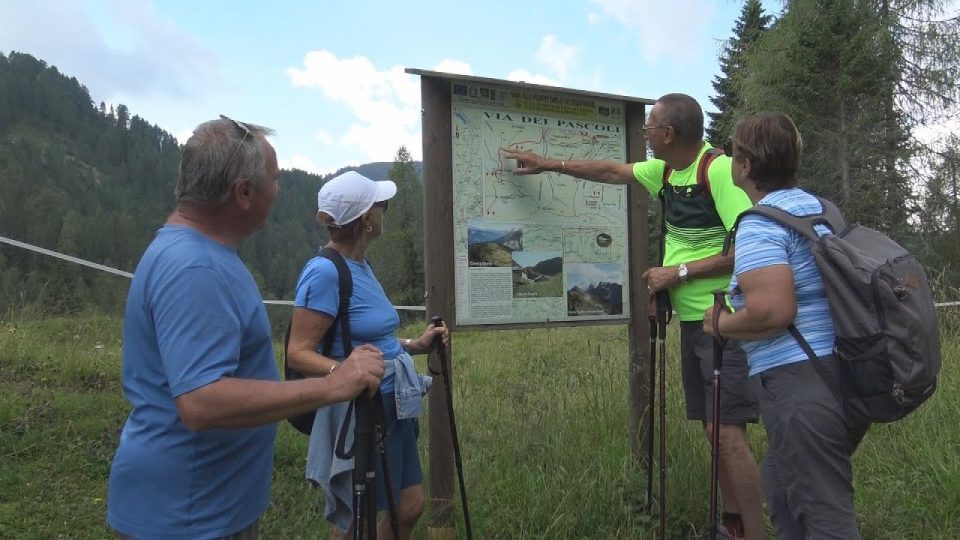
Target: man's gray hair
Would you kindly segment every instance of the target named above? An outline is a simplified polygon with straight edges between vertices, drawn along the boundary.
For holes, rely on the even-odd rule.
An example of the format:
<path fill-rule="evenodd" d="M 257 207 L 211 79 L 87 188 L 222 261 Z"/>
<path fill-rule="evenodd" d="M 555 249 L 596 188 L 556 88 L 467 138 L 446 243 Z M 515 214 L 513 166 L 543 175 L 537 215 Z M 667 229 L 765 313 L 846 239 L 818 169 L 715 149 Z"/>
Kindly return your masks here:
<path fill-rule="evenodd" d="M 702 109 L 695 99 L 688 95 L 679 93 L 671 93 L 661 97 L 656 101 L 663 105 L 658 122 L 664 126 L 672 126 L 679 142 L 684 145 L 698 146 L 702 145 L 704 130 L 704 118 Z"/>
<path fill-rule="evenodd" d="M 274 130 L 258 125 L 240 122 L 221 116 L 220 119 L 209 121 L 198 126 L 182 148 L 178 180 L 175 195 L 178 202 L 184 201 L 207 205 L 217 205 L 226 201 L 233 185 L 240 180 L 250 180 L 253 186 L 259 189 L 265 186 L 267 180 L 266 159 L 259 142 L 260 137 L 274 134 Z"/>

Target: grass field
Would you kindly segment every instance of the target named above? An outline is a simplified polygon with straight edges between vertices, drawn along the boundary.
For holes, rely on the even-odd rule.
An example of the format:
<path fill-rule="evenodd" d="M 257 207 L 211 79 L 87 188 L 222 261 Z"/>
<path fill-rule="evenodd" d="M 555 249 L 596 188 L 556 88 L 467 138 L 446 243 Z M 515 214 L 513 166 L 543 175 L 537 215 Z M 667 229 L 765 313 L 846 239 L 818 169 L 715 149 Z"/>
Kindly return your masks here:
<path fill-rule="evenodd" d="M 624 327 L 591 327 L 575 329 L 457 333 L 453 344 L 454 389 L 475 537 L 485 538 L 653 538 L 655 518 L 643 514 L 645 479 L 630 457 L 627 434 L 626 335 Z M 0 321 L 0 538 L 110 538 L 104 521 L 107 471 L 128 409 L 120 390 L 120 319 L 93 315 L 62 319 L 15 314 Z M 857 503 L 864 539 L 960 539 L 960 315 L 942 311 L 944 366 L 939 390 L 920 411 L 896 425 L 874 425 L 855 458 Z M 682 420 L 682 401 L 676 365 L 677 338 L 671 333 L 668 408 L 668 537 L 685 539 L 704 530 L 709 493 L 708 446 L 698 425 Z M 327 530 L 317 511 L 319 493 L 302 480 L 307 440 L 283 424 L 277 444 L 272 505 L 262 523 L 261 538 L 327 538 Z M 749 430 L 755 454 L 762 457 L 766 443 L 761 426 Z M 426 538 L 426 516 L 414 536 Z"/>

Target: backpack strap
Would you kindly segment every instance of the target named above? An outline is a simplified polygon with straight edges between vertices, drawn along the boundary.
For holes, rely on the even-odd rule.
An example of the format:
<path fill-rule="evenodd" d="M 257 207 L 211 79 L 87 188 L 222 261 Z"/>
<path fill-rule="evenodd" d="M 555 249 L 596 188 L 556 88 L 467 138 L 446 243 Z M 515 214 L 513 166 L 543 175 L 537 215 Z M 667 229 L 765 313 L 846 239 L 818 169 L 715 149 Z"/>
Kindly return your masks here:
<path fill-rule="evenodd" d="M 818 214 L 803 216 L 795 216 L 776 207 L 764 205 L 756 205 L 740 214 L 725 239 L 722 252 L 725 257 L 728 253 L 730 247 L 735 241 L 735 237 L 740 221 L 746 216 L 752 214 L 762 215 L 804 236 L 812 242 L 816 242 L 820 237 L 815 228 L 816 224 L 828 226 L 834 233 L 842 232 L 846 227 L 845 221 L 837 206 L 832 202 L 816 196 L 822 207 L 822 211 Z M 816 353 L 792 321 L 786 328 L 806 355 L 824 383 L 839 402 L 843 403 L 841 392 L 835 387 Z"/>
<path fill-rule="evenodd" d="M 709 167 L 716 158 L 725 154 L 722 149 L 711 148 L 705 152 L 699 161 L 697 173 L 697 181 L 698 185 L 703 186 L 705 193 L 712 198 L 712 193 L 708 175 Z"/>
<path fill-rule="evenodd" d="M 716 158 L 725 154 L 722 149 L 710 148 L 699 159 L 696 179 L 698 185 L 704 186 L 707 193 L 711 193 L 710 183 L 708 176 L 709 167 Z M 673 171 L 673 168 L 665 164 L 664 171 L 662 177 L 662 187 L 665 188 L 669 185 L 669 178 Z"/>
<path fill-rule="evenodd" d="M 814 243 L 820 238 L 815 228 L 818 225 L 825 225 L 836 235 L 846 229 L 846 222 L 837 206 L 830 201 L 820 197 L 816 197 L 822 208 L 821 213 L 804 216 L 795 216 L 785 211 L 775 207 L 766 205 L 756 205 L 740 214 L 724 240 L 723 255 L 727 255 L 730 247 L 735 241 L 735 236 L 741 219 L 750 214 L 762 215 L 793 231 L 797 232 Z"/>
<path fill-rule="evenodd" d="M 697 167 L 696 179 L 698 185 L 703 186 L 704 190 L 705 196 L 712 197 L 711 189 L 708 175 L 709 167 L 717 157 L 724 154 L 723 149 L 710 148 L 705 153 L 700 156 Z M 662 177 L 662 186 L 658 196 L 661 203 L 660 246 L 659 265 L 663 266 L 665 248 L 666 224 L 666 207 L 664 191 L 670 186 L 669 182 L 669 178 L 673 171 L 673 168 L 666 164 L 664 170 Z"/>
<path fill-rule="evenodd" d="M 325 357 L 332 349 L 335 333 L 332 329 L 339 321 L 340 325 L 344 359 L 353 351 L 350 329 L 349 312 L 350 300 L 353 290 L 352 275 L 342 255 L 337 251 L 329 247 L 325 247 L 320 250 L 319 255 L 331 261 L 336 268 L 338 275 L 339 299 L 338 312 L 325 337 L 323 352 Z"/>
<path fill-rule="evenodd" d="M 327 331 L 323 339 L 322 355 L 327 356 L 331 353 L 336 333 L 336 324 L 340 324 L 341 333 L 344 352 L 344 357 L 348 357 L 353 348 L 350 333 L 349 311 L 350 299 L 353 289 L 352 275 L 341 254 L 328 246 L 320 250 L 319 255 L 333 262 L 338 274 L 339 300 L 337 314 Z M 306 435 L 310 435 L 316 411 L 310 411 L 287 419 L 297 430 Z M 291 335 L 292 321 L 292 316 L 285 333 L 283 355 L 284 353 L 284 374 L 286 380 L 293 380 L 305 378 L 302 374 L 290 368 L 287 361 L 287 352 Z M 308 289 L 305 303 L 309 304 L 309 289 Z M 348 418 L 352 411 L 348 410 Z"/>
<path fill-rule="evenodd" d="M 320 252 L 321 256 L 331 261 L 337 269 L 339 285 L 339 303 L 337 317 L 325 337 L 324 351 L 326 355 L 331 350 L 335 333 L 332 329 L 339 319 L 344 358 L 348 357 L 353 349 L 350 330 L 349 313 L 350 300 L 353 290 L 352 275 L 342 255 L 338 251 L 325 246 Z M 347 450 L 346 445 L 347 434 L 351 416 L 355 414 L 355 400 L 351 400 L 349 404 L 343 421 L 340 427 L 335 446 L 335 455 L 341 459 L 352 459 L 356 453 L 356 436 L 351 447 Z"/>

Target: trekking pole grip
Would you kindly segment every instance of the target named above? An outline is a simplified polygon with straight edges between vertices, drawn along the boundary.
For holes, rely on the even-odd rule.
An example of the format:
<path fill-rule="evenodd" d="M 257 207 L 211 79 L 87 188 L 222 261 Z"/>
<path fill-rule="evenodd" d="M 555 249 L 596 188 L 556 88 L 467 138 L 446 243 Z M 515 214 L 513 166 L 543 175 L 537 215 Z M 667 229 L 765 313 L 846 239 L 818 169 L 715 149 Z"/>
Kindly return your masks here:
<path fill-rule="evenodd" d="M 719 329 L 719 318 L 722 311 L 727 310 L 727 306 L 725 300 L 727 292 L 721 288 L 717 290 L 713 291 L 714 303 L 714 309 L 712 317 L 713 338 L 720 344 L 724 344 L 728 340 L 722 336 Z"/>
<path fill-rule="evenodd" d="M 439 315 L 435 315 L 431 318 L 431 322 L 435 328 L 441 327 L 445 326 L 442 317 Z M 437 335 L 434 337 L 434 341 L 437 345 L 438 353 L 442 354 L 445 352 L 441 335 Z"/>

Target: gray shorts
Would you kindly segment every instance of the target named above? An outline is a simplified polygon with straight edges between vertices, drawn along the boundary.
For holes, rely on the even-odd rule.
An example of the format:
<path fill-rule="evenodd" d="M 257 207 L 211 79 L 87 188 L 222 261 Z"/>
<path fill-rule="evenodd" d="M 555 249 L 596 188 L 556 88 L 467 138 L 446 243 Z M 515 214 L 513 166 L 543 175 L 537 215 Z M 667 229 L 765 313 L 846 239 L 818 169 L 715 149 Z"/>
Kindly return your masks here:
<path fill-rule="evenodd" d="M 846 417 L 839 401 L 808 360 L 772 368 L 750 378 L 757 393 L 768 440 L 768 448 L 761 472 L 768 510 L 778 539 L 787 540 L 814 538 L 851 540 L 860 538 L 854 510 L 853 474 L 851 456 L 867 431 L 868 425 Z M 835 390 L 839 382 L 838 368 L 831 356 L 818 360 Z"/>
<path fill-rule="evenodd" d="M 681 360 L 681 372 L 685 396 L 687 419 L 707 422 L 712 419 L 713 407 L 713 338 L 702 330 L 702 321 L 680 322 Z M 722 367 L 720 377 L 720 424 L 733 425 L 759 422 L 759 410 L 754 392 L 749 383 L 747 376 L 748 370 L 747 357 L 736 340 L 730 340 L 724 350 Z"/>

